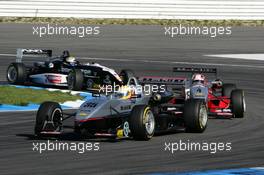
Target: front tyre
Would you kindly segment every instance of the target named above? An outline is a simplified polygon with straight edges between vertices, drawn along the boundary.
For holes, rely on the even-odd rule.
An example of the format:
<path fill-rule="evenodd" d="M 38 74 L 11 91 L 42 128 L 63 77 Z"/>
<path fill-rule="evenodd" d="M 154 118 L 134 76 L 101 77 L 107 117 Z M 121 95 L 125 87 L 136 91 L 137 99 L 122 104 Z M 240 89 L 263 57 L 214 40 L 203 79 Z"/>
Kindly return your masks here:
<path fill-rule="evenodd" d="M 152 138 L 154 134 L 155 130 L 155 119 L 150 107 L 145 105 L 138 105 L 133 108 L 132 111 L 130 119 L 130 127 L 132 135 L 135 140 L 148 140 Z"/>
<path fill-rule="evenodd" d="M 71 90 L 79 91 L 83 89 L 83 85 L 84 77 L 82 71 L 79 69 L 74 69 L 72 70 L 71 70 L 68 76 L 68 89 Z"/>
<path fill-rule="evenodd" d="M 244 91 L 239 89 L 238 89 L 231 91 L 231 97 L 232 111 L 235 118 L 243 118 L 245 114 L 246 109 L 246 105 Z"/>
<path fill-rule="evenodd" d="M 189 132 L 197 133 L 201 133 L 205 130 L 207 126 L 208 116 L 207 108 L 205 102 L 202 100 L 194 99 L 190 99 L 186 101 L 184 107 L 184 114 L 183 112 L 184 117 L 184 121 L 186 129 Z"/>
<path fill-rule="evenodd" d="M 37 113 L 35 127 L 35 135 L 40 136 L 41 134 L 41 132 L 45 131 L 52 132 L 57 131 L 59 132 L 62 128 L 62 123 L 63 115 L 62 110 L 59 104 L 55 102 L 45 102 L 40 105 L 40 106 Z"/>
<path fill-rule="evenodd" d="M 27 75 L 26 68 L 24 64 L 22 63 L 11 63 L 8 68 L 7 71 L 7 75 L 6 77 L 8 82 L 12 84 L 22 84 L 26 81 Z"/>

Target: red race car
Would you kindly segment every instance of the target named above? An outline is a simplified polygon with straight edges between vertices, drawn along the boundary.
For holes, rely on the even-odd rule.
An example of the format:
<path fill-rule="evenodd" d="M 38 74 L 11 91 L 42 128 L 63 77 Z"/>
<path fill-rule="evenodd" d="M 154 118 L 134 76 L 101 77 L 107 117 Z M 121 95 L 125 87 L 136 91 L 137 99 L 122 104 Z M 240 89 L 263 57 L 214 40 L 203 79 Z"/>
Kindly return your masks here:
<path fill-rule="evenodd" d="M 237 89 L 235 84 L 225 83 L 221 80 L 217 78 L 217 68 L 193 68 L 179 67 L 175 67 L 172 71 L 177 72 L 191 73 L 191 78 L 187 78 L 184 86 L 185 90 L 184 89 L 186 99 L 190 98 L 197 99 L 202 99 L 206 101 L 209 115 L 213 116 L 232 117 L 239 118 L 243 118 L 245 114 L 246 108 L 245 95 L 243 90 Z M 205 74 L 209 74 L 214 74 L 215 80 L 209 81 Z"/>

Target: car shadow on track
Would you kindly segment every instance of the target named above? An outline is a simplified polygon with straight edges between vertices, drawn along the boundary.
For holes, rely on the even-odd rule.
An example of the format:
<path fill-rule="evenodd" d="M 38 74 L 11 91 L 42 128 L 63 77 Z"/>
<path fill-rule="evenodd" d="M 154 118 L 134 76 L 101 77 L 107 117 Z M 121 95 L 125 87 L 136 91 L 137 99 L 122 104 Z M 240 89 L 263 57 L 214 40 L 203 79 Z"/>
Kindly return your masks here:
<path fill-rule="evenodd" d="M 73 129 L 73 126 L 66 125 L 64 127 L 66 131 L 59 135 L 55 135 L 43 136 L 40 137 L 33 134 L 16 134 L 16 136 L 25 138 L 28 140 L 51 140 L 68 141 L 79 142 L 77 141 L 92 142 L 107 142 L 112 143 L 126 141 L 130 141 L 135 139 L 131 138 L 125 138 L 105 137 L 94 137 L 90 138 L 84 137 L 79 134 L 73 132 L 68 129 Z M 178 127 L 180 128 L 175 128 L 165 131 L 157 131 L 155 132 L 154 137 L 158 137 L 167 135 L 171 135 L 176 134 L 185 133 L 185 129 L 182 127 Z"/>
<path fill-rule="evenodd" d="M 73 132 L 67 132 L 60 135 L 54 135 L 44 136 L 40 137 L 33 134 L 16 134 L 16 136 L 25 138 L 28 140 L 32 140 L 37 141 L 37 140 L 41 141 L 46 140 L 51 140 L 66 141 L 81 142 L 79 141 L 90 142 L 105 142 L 114 143 L 119 142 L 135 140 L 132 138 L 108 138 L 110 137 L 104 138 L 85 138 L 80 136 L 80 135 Z M 167 131 L 159 132 L 155 133 L 154 137 L 158 137 L 166 135 L 170 135 L 183 133 L 186 131 L 182 130 L 170 130 L 172 131 Z"/>
<path fill-rule="evenodd" d="M 166 131 L 156 131 L 154 136 L 157 137 L 167 135 L 171 135 L 176 134 L 185 133 L 185 128 L 181 127 L 175 129 L 173 129 Z"/>
<path fill-rule="evenodd" d="M 128 138 L 121 139 L 109 138 L 85 138 L 81 137 L 77 134 L 73 133 L 64 133 L 58 136 L 44 136 L 40 137 L 33 134 L 16 134 L 16 136 L 21 137 L 23 137 L 27 139 L 28 140 L 33 140 L 35 141 L 40 140 L 38 141 L 45 140 L 51 140 L 64 141 L 81 142 L 79 141 L 90 142 L 107 142 L 111 143 L 118 142 L 126 140 L 132 140 Z"/>
<path fill-rule="evenodd" d="M 131 140 L 131 138 L 122 138 L 104 137 L 97 138 L 93 137 L 85 137 L 80 135 L 80 134 L 73 132 L 74 128 L 74 126 L 70 125 L 65 125 L 63 126 L 64 130 L 65 131 L 58 135 L 54 135 L 40 136 L 36 136 L 32 131 L 32 134 L 16 134 L 16 136 L 26 138 L 28 140 L 52 140 L 67 141 L 71 141 L 75 142 L 79 141 L 100 142 L 120 142 L 126 140 Z"/>
<path fill-rule="evenodd" d="M 210 116 L 209 119 L 214 119 L 218 120 L 216 119 L 224 120 L 222 119 L 229 120 L 235 119 L 233 117 L 221 116 L 213 117 L 215 116 Z"/>

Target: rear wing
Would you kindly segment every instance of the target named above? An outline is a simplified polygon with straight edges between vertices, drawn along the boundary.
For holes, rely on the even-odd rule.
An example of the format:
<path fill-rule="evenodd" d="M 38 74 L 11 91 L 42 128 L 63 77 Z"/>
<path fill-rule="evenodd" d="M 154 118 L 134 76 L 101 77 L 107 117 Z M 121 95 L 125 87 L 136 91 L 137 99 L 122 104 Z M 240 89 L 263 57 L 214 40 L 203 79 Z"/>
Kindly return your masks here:
<path fill-rule="evenodd" d="M 218 75 L 217 68 L 213 68 L 197 67 L 191 67 L 193 68 L 187 67 L 174 67 L 173 70 L 173 72 L 188 73 L 194 74 L 195 73 L 200 73 L 213 74 L 217 77 Z"/>
<path fill-rule="evenodd" d="M 202 67 L 198 68 L 199 67 L 194 68 L 180 67 L 174 67 L 173 70 L 173 72 L 183 72 L 198 73 L 213 73 L 217 74 L 217 68 L 206 68 Z"/>
<path fill-rule="evenodd" d="M 187 78 L 177 77 L 164 77 L 150 76 L 146 76 L 144 77 L 140 77 L 138 78 L 138 82 L 143 86 L 157 86 L 158 89 L 160 89 L 164 87 L 166 90 L 175 92 L 181 92 L 183 87 L 186 87 L 187 85 Z"/>
<path fill-rule="evenodd" d="M 18 50 L 17 48 L 16 62 L 22 62 L 22 59 L 25 55 L 30 56 L 35 56 L 39 57 L 43 56 L 48 58 L 52 57 L 52 50 L 48 50 L 36 49 L 25 49 L 19 48 Z"/>
<path fill-rule="evenodd" d="M 150 76 L 142 76 L 144 77 L 139 77 L 138 79 L 139 83 L 143 85 L 148 84 L 167 85 L 185 85 L 185 84 L 187 80 L 187 78 L 177 77 L 166 77 Z"/>

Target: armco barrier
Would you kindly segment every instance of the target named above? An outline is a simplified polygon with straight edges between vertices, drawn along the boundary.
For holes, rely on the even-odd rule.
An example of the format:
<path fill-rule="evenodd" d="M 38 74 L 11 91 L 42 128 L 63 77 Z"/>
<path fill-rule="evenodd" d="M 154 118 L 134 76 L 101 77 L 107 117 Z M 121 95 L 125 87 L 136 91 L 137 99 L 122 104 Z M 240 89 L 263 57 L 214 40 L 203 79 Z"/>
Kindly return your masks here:
<path fill-rule="evenodd" d="M 257 0 L 253 1 L 247 0 L 191 0 L 120 0 L 101 0 L 99 1 L 93 0 L 24 0 L 11 0 L 7 1 L 0 1 L 0 16 L 35 17 L 64 17 L 87 18 L 121 18 L 144 19 L 228 19 L 251 20 L 264 20 L 264 1 Z"/>

